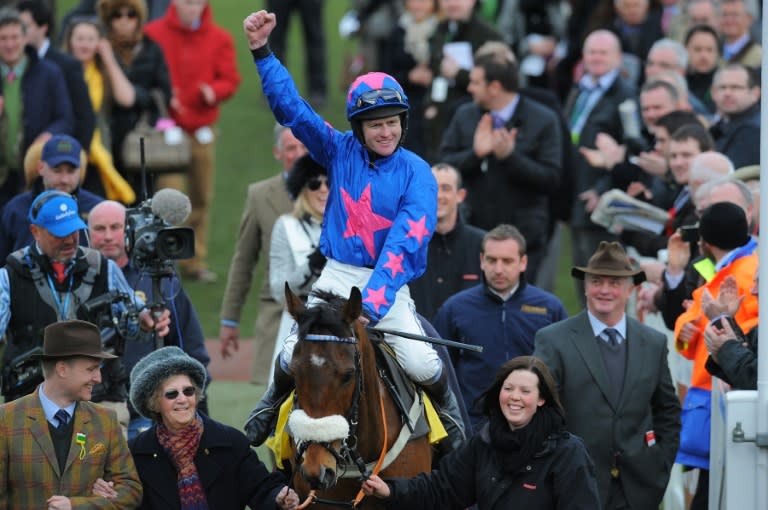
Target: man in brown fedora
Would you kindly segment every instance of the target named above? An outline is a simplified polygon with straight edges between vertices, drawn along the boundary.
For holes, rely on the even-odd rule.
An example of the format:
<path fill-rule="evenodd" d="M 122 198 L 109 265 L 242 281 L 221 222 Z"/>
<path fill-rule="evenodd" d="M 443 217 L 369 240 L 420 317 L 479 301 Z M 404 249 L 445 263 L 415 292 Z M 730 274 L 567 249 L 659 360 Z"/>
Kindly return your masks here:
<path fill-rule="evenodd" d="M 54 323 L 45 328 L 42 353 L 34 355 L 40 360 L 45 381 L 31 394 L 0 406 L 0 508 L 5 510 L 28 509 L 69 510 L 73 508 L 106 506 L 102 497 L 92 494 L 95 483 L 108 488 L 113 494 L 108 507 L 124 509 L 135 508 L 142 502 L 142 487 L 121 429 L 114 411 L 89 402 L 93 386 L 101 381 L 100 366 L 103 360 L 116 357 L 102 351 L 100 332 L 96 326 L 85 321 L 71 320 Z"/>
<path fill-rule="evenodd" d="M 593 459 L 603 508 L 607 510 L 657 508 L 663 497 L 678 447 L 680 426 L 680 407 L 671 378 L 667 360 L 667 342 L 664 335 L 625 315 L 626 304 L 636 285 L 644 281 L 644 272 L 634 268 L 620 243 L 603 241 L 584 267 L 574 267 L 571 275 L 584 281 L 587 310 L 575 316 L 539 330 L 535 339 L 535 355 L 546 363 L 559 385 L 561 399 L 566 411 L 566 425 L 569 431 L 583 438 Z"/>

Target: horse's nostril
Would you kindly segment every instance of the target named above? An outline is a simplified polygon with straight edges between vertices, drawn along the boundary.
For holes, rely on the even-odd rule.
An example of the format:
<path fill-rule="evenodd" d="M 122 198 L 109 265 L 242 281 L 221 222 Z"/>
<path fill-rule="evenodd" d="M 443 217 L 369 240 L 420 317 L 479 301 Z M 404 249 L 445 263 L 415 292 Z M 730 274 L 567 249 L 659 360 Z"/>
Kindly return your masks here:
<path fill-rule="evenodd" d="M 335 486 L 336 480 L 336 476 L 334 471 L 323 466 L 320 473 L 320 480 L 321 484 L 324 489 L 328 489 Z"/>

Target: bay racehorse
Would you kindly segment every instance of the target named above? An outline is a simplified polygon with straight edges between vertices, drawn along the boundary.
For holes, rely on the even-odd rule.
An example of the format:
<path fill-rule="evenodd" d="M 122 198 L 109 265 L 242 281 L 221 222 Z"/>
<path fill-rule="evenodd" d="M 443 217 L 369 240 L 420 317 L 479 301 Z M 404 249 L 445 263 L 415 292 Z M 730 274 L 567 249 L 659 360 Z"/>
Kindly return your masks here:
<path fill-rule="evenodd" d="M 353 288 L 347 300 L 328 294 L 319 294 L 322 304 L 308 307 L 286 287 L 286 299 L 288 310 L 298 324 L 298 341 L 294 350 L 291 366 L 295 379 L 296 393 L 294 407 L 288 421 L 294 448 L 293 483 L 302 500 L 319 504 L 318 508 L 380 508 L 381 504 L 372 497 L 361 501 L 361 479 L 374 471 L 382 476 L 411 477 L 431 469 L 432 451 L 427 436 L 404 441 L 411 434 L 401 418 L 401 414 L 380 377 L 373 346 L 359 318 L 362 310 L 360 289 Z"/>

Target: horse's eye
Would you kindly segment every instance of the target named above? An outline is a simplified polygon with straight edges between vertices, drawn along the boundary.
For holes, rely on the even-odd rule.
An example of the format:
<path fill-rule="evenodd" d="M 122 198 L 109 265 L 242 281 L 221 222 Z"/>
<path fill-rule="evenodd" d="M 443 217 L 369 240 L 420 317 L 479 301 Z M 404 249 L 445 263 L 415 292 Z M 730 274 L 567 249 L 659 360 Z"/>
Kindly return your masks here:
<path fill-rule="evenodd" d="M 350 382 L 353 378 L 354 374 L 354 371 L 349 371 L 343 374 L 341 380 L 342 384 L 346 384 Z"/>

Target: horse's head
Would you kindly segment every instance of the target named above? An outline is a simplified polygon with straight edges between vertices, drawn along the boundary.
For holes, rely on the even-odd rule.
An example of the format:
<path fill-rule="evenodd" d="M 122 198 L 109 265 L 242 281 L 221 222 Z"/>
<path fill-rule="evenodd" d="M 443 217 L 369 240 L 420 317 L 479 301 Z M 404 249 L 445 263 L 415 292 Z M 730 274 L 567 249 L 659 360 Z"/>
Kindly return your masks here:
<path fill-rule="evenodd" d="M 337 471 L 341 464 L 346 464 L 346 453 L 350 436 L 354 437 L 359 415 L 359 400 L 362 384 L 360 350 L 355 334 L 357 320 L 361 313 L 361 294 L 358 288 L 353 288 L 347 300 L 331 294 L 317 294 L 325 303 L 305 309 L 303 302 L 286 286 L 286 299 L 288 310 L 298 324 L 298 340 L 292 357 L 292 371 L 295 377 L 297 404 L 289 419 L 289 428 L 296 444 L 297 458 L 301 474 L 311 488 L 323 490 L 335 486 L 338 477 Z"/>

